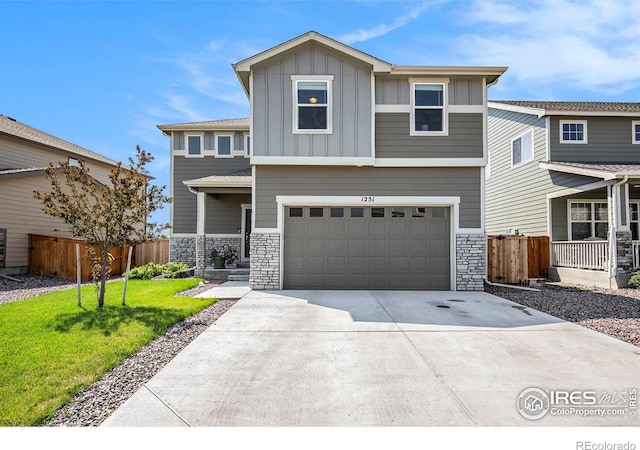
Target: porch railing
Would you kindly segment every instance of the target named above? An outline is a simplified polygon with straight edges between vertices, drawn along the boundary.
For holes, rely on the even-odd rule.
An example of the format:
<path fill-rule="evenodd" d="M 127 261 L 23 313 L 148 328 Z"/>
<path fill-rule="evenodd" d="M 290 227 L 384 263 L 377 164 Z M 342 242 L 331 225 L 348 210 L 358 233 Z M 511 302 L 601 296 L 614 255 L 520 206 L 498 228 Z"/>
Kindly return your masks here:
<path fill-rule="evenodd" d="M 640 269 L 640 241 L 632 241 L 633 261 L 633 268 L 636 269 Z"/>
<path fill-rule="evenodd" d="M 551 242 L 552 264 L 557 267 L 563 267 L 598 270 L 607 270 L 609 255 L 609 246 L 608 241 L 589 241 L 585 242 Z M 635 241 L 634 243 L 634 264 L 635 259 L 638 254 L 635 250 Z"/>

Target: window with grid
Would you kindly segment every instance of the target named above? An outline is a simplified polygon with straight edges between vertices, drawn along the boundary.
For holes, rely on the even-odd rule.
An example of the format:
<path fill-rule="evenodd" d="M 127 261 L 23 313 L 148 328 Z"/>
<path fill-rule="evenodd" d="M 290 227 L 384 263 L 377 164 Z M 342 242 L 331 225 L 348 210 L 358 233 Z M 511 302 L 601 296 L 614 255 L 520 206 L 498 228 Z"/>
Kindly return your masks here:
<path fill-rule="evenodd" d="M 571 240 L 584 240 L 590 238 L 596 238 L 607 239 L 608 227 L 608 204 L 605 202 L 570 202 L 570 226 Z"/>
<path fill-rule="evenodd" d="M 560 143 L 587 143 L 587 121 L 560 121 Z"/>

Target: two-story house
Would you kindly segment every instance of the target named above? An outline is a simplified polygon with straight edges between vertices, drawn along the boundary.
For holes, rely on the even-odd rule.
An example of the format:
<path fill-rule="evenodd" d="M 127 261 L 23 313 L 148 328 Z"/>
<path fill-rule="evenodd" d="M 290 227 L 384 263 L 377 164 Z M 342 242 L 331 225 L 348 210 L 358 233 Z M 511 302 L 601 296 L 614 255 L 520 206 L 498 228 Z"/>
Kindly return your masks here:
<path fill-rule="evenodd" d="M 65 231 L 68 227 L 60 220 L 44 213 L 40 202 L 34 198 L 33 190 L 48 191 L 51 187 L 43 171 L 50 163 L 57 165 L 60 161 L 72 163 L 83 161 L 97 180 L 105 183 L 109 181 L 109 173 L 118 163 L 99 154 L 27 125 L 7 116 L 0 114 L 0 273 L 10 274 L 23 273 L 27 271 L 29 256 L 28 234 L 71 237 L 71 233 Z"/>
<path fill-rule="evenodd" d="M 566 282 L 611 287 L 625 286 L 632 270 L 640 268 L 640 103 L 555 102 L 535 101 L 490 101 L 489 106 L 489 161 L 486 178 L 486 204 L 487 230 L 489 234 L 518 233 L 533 236 L 548 236 L 550 240 L 550 278 Z"/>
<path fill-rule="evenodd" d="M 208 254 L 215 241 L 228 240 L 241 249 L 242 257 L 250 260 L 250 286 L 255 289 L 404 289 L 481 290 L 485 275 L 484 170 L 487 160 L 487 90 L 507 68 L 501 67 L 459 67 L 395 66 L 315 32 L 307 33 L 232 65 L 250 101 L 250 119 L 159 126 L 171 139 L 172 165 L 172 259 L 189 259 L 202 270 L 208 263 Z"/>

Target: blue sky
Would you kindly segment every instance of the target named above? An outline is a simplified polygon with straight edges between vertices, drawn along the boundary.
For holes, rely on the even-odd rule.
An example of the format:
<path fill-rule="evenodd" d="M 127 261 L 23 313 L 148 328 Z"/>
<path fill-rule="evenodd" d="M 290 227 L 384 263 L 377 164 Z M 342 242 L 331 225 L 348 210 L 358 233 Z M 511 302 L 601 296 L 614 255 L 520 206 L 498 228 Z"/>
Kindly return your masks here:
<path fill-rule="evenodd" d="M 248 117 L 250 105 L 230 65 L 312 29 L 396 65 L 484 65 L 509 66 L 509 70 L 489 93 L 491 99 L 526 99 L 592 101 L 640 101 L 640 2 L 631 0 L 527 1 L 369 1 L 218 1 L 62 2 L 0 1 L 0 61 L 0 113 L 117 160 L 126 160 L 139 144 L 157 158 L 150 168 L 159 184 L 169 184 L 169 143 L 155 125 L 214 119 Z M 155 219 L 168 222 L 168 207 Z"/>

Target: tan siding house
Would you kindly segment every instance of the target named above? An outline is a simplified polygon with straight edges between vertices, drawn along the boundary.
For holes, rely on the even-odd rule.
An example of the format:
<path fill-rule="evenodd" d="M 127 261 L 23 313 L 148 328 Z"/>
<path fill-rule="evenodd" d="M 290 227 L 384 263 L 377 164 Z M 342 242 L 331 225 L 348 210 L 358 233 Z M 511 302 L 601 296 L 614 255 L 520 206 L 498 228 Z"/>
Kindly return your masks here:
<path fill-rule="evenodd" d="M 76 160 L 83 160 L 94 177 L 101 182 L 107 182 L 110 170 L 115 166 L 116 162 L 93 152 L 31 127 L 6 116 L 0 114 L 0 237 L 4 237 L 4 245 L 0 245 L 0 273 L 11 274 L 26 272 L 28 261 L 28 234 L 38 234 L 54 236 L 70 236 L 64 230 L 65 226 L 61 221 L 42 212 L 40 202 L 33 197 L 34 190 L 45 190 L 51 187 L 44 175 L 44 168 L 51 163 L 56 164 L 61 161 Z"/>

